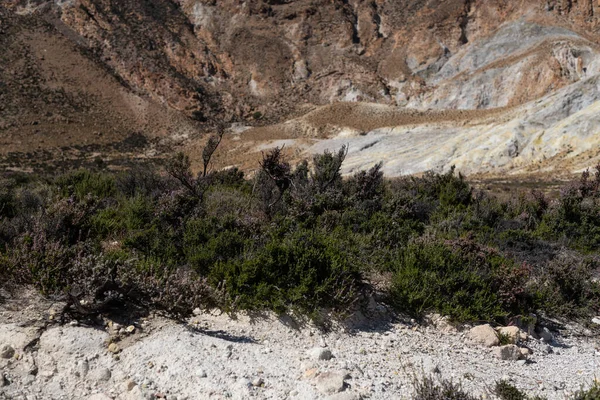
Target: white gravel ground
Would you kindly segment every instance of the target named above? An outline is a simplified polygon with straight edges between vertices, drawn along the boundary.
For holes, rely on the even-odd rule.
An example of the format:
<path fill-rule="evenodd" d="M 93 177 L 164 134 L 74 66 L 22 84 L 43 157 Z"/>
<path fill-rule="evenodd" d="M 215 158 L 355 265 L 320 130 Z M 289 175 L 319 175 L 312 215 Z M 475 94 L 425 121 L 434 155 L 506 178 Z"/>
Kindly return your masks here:
<path fill-rule="evenodd" d="M 15 399 L 196 399 L 392 399 L 411 398 L 413 376 L 423 374 L 460 381 L 466 390 L 492 398 L 489 391 L 496 380 L 507 379 L 530 394 L 539 394 L 551 399 L 561 399 L 584 386 L 589 386 L 600 373 L 600 354 L 595 347 L 597 338 L 571 335 L 566 330 L 550 344 L 532 337 L 520 344 L 534 351 L 526 362 L 498 360 L 491 350 L 468 342 L 466 331 L 362 319 L 362 328 L 338 328 L 326 334 L 311 326 L 297 327 L 289 318 L 279 319 L 271 315 L 254 319 L 244 316 L 233 319 L 225 315 L 200 314 L 184 324 L 157 317 L 135 321 L 133 334 L 123 332 L 127 325 L 91 326 L 76 324 L 41 326 L 48 312 L 34 312 L 30 309 L 16 310 L 12 308 L 0 312 L 0 346 L 9 345 L 16 351 L 10 358 L 0 358 L 0 398 Z M 318 360 L 319 353 L 326 356 L 327 350 L 334 356 L 330 359 Z M 116 346 L 108 346 L 119 337 Z"/>

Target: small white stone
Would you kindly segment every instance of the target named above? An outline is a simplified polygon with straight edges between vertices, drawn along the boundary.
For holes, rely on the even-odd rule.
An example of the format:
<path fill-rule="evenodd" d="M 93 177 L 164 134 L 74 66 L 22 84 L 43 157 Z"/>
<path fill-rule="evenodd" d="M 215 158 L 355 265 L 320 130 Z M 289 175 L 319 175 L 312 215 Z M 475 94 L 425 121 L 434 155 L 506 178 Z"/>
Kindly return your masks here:
<path fill-rule="evenodd" d="M 197 369 L 196 371 L 196 375 L 201 378 L 206 378 L 207 376 L 207 372 L 203 369 Z"/>
<path fill-rule="evenodd" d="M 252 385 L 256 387 L 259 387 L 263 385 L 264 383 L 264 381 L 262 377 L 258 377 L 252 381 Z"/>
<path fill-rule="evenodd" d="M 308 354 L 312 359 L 319 360 L 329 360 L 334 357 L 332 353 L 329 349 L 321 347 L 317 347 L 312 349 L 308 352 Z"/>
<path fill-rule="evenodd" d="M 97 368 L 90 373 L 90 379 L 91 379 L 97 382 L 104 382 L 109 381 L 111 377 L 111 373 L 109 369 L 105 368 Z"/>
<path fill-rule="evenodd" d="M 89 370 L 89 363 L 85 360 L 79 360 L 77 363 L 77 371 L 79 374 L 79 376 L 84 377 L 86 376 Z"/>

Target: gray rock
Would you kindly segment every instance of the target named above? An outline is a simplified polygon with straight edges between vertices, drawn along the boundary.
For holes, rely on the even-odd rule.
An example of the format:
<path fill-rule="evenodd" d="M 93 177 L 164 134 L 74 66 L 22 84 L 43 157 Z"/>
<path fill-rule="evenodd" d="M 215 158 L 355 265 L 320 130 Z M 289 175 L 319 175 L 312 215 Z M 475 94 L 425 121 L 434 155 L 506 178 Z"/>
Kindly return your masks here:
<path fill-rule="evenodd" d="M 7 344 L 5 344 L 0 347 L 0 358 L 8 359 L 13 357 L 15 353 L 15 351 L 13 347 Z"/>
<path fill-rule="evenodd" d="M 326 395 L 331 395 L 343 391 L 345 387 L 344 377 L 342 373 L 336 372 L 325 372 L 316 377 L 316 386 L 318 390 L 322 393 Z"/>
<path fill-rule="evenodd" d="M 488 324 L 474 327 L 469 331 L 468 335 L 471 340 L 476 343 L 482 345 L 486 347 L 490 347 L 499 345 L 499 340 L 495 330 Z"/>
<path fill-rule="evenodd" d="M 131 380 L 127 380 L 124 385 L 125 390 L 128 392 L 132 391 L 137 385 L 137 384 L 135 381 Z"/>
<path fill-rule="evenodd" d="M 540 335 L 540 336 L 544 341 L 549 342 L 549 343 L 554 341 L 554 337 L 552 333 L 550 332 L 548 328 L 545 327 L 541 330 Z"/>
<path fill-rule="evenodd" d="M 317 360 L 329 360 L 334 357 L 333 356 L 332 352 L 328 349 L 323 347 L 316 347 L 318 348 L 314 348 L 309 351 L 309 356 L 314 359 Z"/>
<path fill-rule="evenodd" d="M 76 376 L 85 377 L 87 374 L 89 370 L 89 363 L 85 360 L 81 360 L 77 362 L 77 369 L 75 374 Z"/>
<path fill-rule="evenodd" d="M 499 358 L 503 360 L 510 360 L 514 361 L 518 360 L 521 356 L 521 352 L 518 346 L 514 345 L 506 345 L 494 349 L 494 355 Z"/>

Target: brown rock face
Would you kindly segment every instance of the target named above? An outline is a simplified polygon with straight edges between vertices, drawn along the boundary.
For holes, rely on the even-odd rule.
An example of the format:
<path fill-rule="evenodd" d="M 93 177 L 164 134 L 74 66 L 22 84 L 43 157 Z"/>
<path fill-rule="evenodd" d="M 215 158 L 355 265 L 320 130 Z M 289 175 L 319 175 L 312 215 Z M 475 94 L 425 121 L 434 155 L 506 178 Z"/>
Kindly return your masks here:
<path fill-rule="evenodd" d="M 200 121 L 215 120 L 226 109 L 239 119 L 250 119 L 258 110 L 266 121 L 278 121 L 293 113 L 303 103 L 324 104 L 335 100 L 368 101 L 391 103 L 407 100 L 436 89 L 427 79 L 441 68 L 450 56 L 494 31 L 505 22 L 526 19 L 542 24 L 565 27 L 589 37 L 595 37 L 600 19 L 600 6 L 593 0 L 575 2 L 562 0 L 535 1 L 477 0 L 328 0 L 252 0 L 156 0 L 140 1 L 100 0 L 75 0 L 67 2 L 38 2 L 38 7 L 23 8 L 28 2 L 18 0 L 5 6 L 14 12 L 26 10 L 51 21 L 68 36 L 93 53 L 96 59 L 131 87 Z M 563 77 L 554 78 L 551 61 L 541 59 L 551 67 L 540 87 L 516 93 L 509 103 L 518 104 L 544 94 L 549 87 L 562 84 Z"/>
<path fill-rule="evenodd" d="M 370 102 L 426 110 L 475 110 L 514 107 L 547 96 L 559 89 L 600 73 L 600 4 L 594 0 L 222 0 L 9 0 L 0 3 L 0 104 L 0 155 L 61 148 L 61 154 L 81 144 L 77 154 L 107 153 L 96 144 L 119 150 L 123 141 L 142 133 L 155 155 L 166 138 L 193 138 L 194 134 L 222 122 L 241 122 L 248 125 L 273 125 L 302 115 L 318 106 L 338 102 Z M 283 138 L 280 125 L 256 133 L 247 148 L 232 142 L 231 147 L 247 156 L 255 143 Z M 299 137 L 325 137 L 332 132 L 328 118 L 286 136 Z M 361 117 L 356 129 L 389 127 L 369 113 Z M 239 160 L 226 160 L 222 166 L 240 164 Z M 27 157 L 39 159 L 38 152 Z"/>

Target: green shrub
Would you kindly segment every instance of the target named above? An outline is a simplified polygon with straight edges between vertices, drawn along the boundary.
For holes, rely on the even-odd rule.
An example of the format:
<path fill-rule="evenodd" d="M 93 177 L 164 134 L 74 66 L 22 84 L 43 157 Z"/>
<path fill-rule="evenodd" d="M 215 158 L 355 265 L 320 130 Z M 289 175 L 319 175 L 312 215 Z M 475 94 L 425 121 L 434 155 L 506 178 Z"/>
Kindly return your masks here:
<path fill-rule="evenodd" d="M 203 274 L 207 274 L 211 269 L 213 265 L 220 262 L 224 262 L 237 257 L 244 252 L 246 241 L 241 232 L 237 227 L 235 219 L 229 218 L 221 220 L 214 218 L 198 218 L 190 220 L 186 226 L 184 236 L 184 250 L 188 264 L 195 270 Z"/>
<path fill-rule="evenodd" d="M 63 197 L 73 196 L 79 200 L 84 199 L 88 194 L 96 197 L 102 199 L 114 196 L 116 192 L 116 186 L 114 176 L 108 174 L 98 173 L 93 173 L 86 170 L 81 170 L 60 177 L 55 181 Z"/>
<path fill-rule="evenodd" d="M 270 309 L 282 311 L 292 307 L 315 316 L 320 308 L 345 309 L 358 298 L 365 276 L 375 273 L 392 274 L 390 287 L 383 287 L 397 311 L 418 315 L 432 309 L 460 320 L 504 321 L 507 317 L 539 311 L 548 316 L 585 319 L 600 312 L 600 289 L 593 279 L 599 272 L 596 253 L 600 245 L 600 172 L 592 179 L 588 173 L 565 188 L 554 203 L 538 191 L 503 201 L 474 190 L 455 170 L 385 181 L 379 165 L 343 180 L 340 170 L 348 149 L 318 155 L 294 168 L 284 159 L 282 148 L 265 153 L 255 178 L 248 181 L 238 169 L 211 171 L 210 160 L 220 141 L 221 129 L 202 153 L 205 170 L 199 175 L 192 172 L 190 158 L 180 153 L 167 163 L 164 174 L 145 167 L 115 174 L 78 171 L 53 179 L 9 175 L 0 181 L 0 280 L 34 284 L 45 293 L 59 293 L 91 279 L 86 270 L 96 271 L 93 260 L 133 274 L 130 281 L 151 305 L 165 279 L 179 280 L 183 275 L 218 292 L 227 308 Z M 116 286 L 127 293 L 126 274 Z M 190 291 L 195 284 L 181 284 Z"/>
<path fill-rule="evenodd" d="M 214 286 L 224 282 L 227 293 L 237 306 L 244 309 L 270 309 L 281 311 L 292 308 L 308 313 L 314 313 L 323 307 L 341 310 L 356 300 L 359 291 L 360 277 L 357 267 L 349 263 L 346 255 L 339 250 L 336 242 L 321 234 L 308 231 L 301 231 L 287 238 L 274 237 L 262 248 L 255 253 L 247 254 L 243 260 L 217 263 L 210 275 Z"/>
<path fill-rule="evenodd" d="M 567 252 L 563 252 L 547 264 L 538 279 L 537 291 L 538 301 L 537 308 L 547 311 L 548 315 L 566 317 L 573 319 L 586 319 L 597 314 L 600 310 L 600 283 L 594 280 L 594 275 L 600 271 L 600 267 L 595 257 L 582 256 Z"/>
<path fill-rule="evenodd" d="M 491 249 L 487 249 L 469 241 L 442 242 L 430 239 L 413 242 L 402 252 L 396 263 L 390 294 L 390 299 L 397 308 L 407 311 L 415 315 L 434 310 L 444 315 L 448 315 L 458 320 L 484 320 L 489 321 L 502 320 L 512 313 L 518 313 L 527 303 L 526 295 L 520 292 L 526 285 L 528 277 L 520 268 Z"/>
<path fill-rule="evenodd" d="M 517 388 L 506 381 L 502 380 L 502 381 L 497 382 L 494 389 L 494 393 L 497 395 L 500 400 L 527 400 L 528 398 L 525 393 L 524 393 Z"/>
<path fill-rule="evenodd" d="M 501 400 L 544 400 L 545 398 L 537 396 L 535 397 L 528 397 L 525 393 L 506 381 L 502 380 L 497 382 L 494 388 L 494 394 Z"/>
<path fill-rule="evenodd" d="M 576 393 L 573 398 L 573 400 L 600 400 L 600 384 L 596 381 L 591 388 L 590 388 L 586 390 L 581 390 Z"/>

